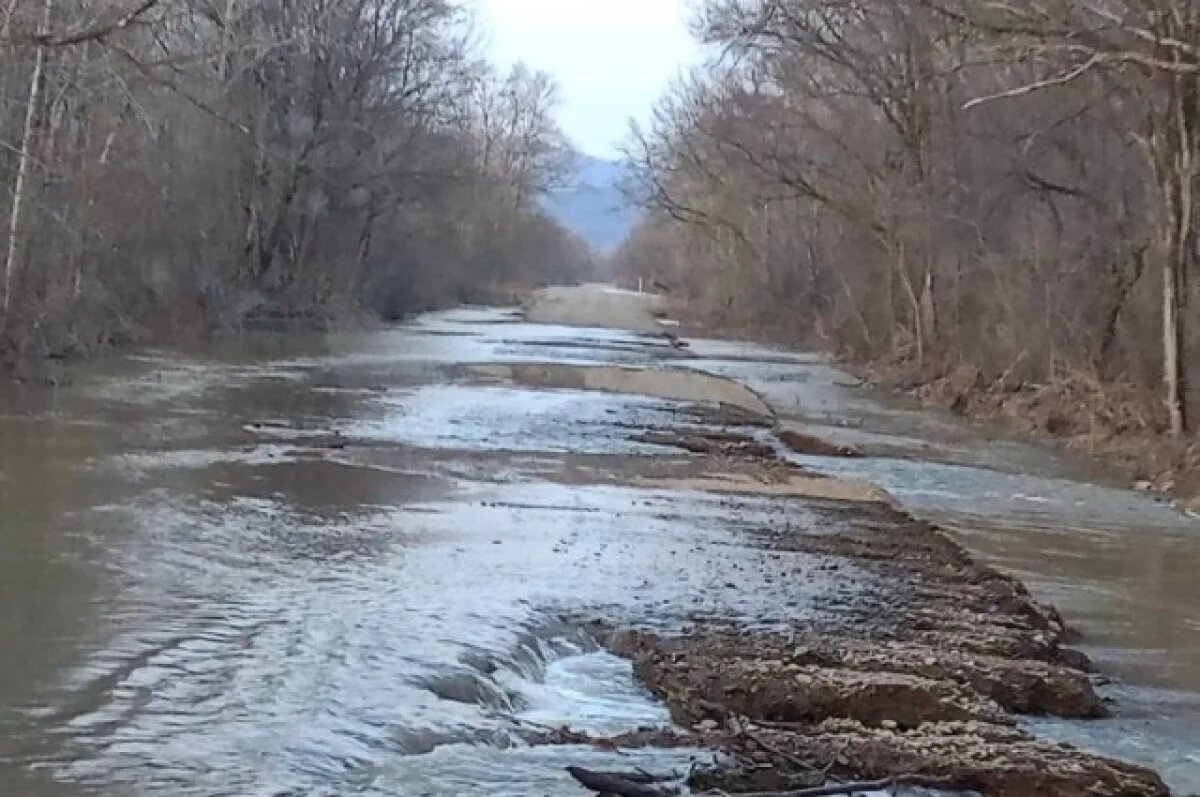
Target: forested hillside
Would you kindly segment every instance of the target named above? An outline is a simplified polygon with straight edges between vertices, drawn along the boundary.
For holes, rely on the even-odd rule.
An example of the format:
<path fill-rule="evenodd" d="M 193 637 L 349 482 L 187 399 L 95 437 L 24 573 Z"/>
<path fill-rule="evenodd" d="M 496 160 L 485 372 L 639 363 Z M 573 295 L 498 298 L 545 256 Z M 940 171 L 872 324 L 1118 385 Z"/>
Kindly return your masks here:
<path fill-rule="evenodd" d="M 614 252 L 628 236 L 638 218 L 638 208 L 622 193 L 621 186 L 625 179 L 624 170 L 620 163 L 581 154 L 576 158 L 572 172 L 563 185 L 556 187 L 547 194 L 545 204 L 548 213 L 560 223 L 574 231 L 590 245 L 595 252 L 602 255 Z"/>
<path fill-rule="evenodd" d="M 820 342 L 863 362 L 902 364 L 917 383 L 955 374 L 976 394 L 1030 394 L 1046 400 L 1054 389 L 1063 410 L 1045 423 L 1068 433 L 1094 428 L 1184 432 L 1188 425 L 1186 365 L 1196 354 L 1193 264 L 1197 251 L 1195 193 L 1200 146 L 1200 5 L 1191 0 L 995 3 L 978 0 L 709 0 L 699 9 L 695 27 L 712 58 L 660 102 L 653 123 L 638 132 L 628 154 L 649 216 L 618 255 L 624 274 L 659 279 L 732 326 L 754 325 Z"/>
<path fill-rule="evenodd" d="M 567 279 L 588 260 L 584 244 L 542 213 L 538 199 L 570 163 L 568 148 L 554 121 L 556 88 L 548 77 L 520 68 L 498 75 L 479 57 L 469 3 L 446 0 L 123 0 L 17 0 L 0 9 L 0 271 L 0 353 L 68 353 L 115 341 L 195 335 L 263 318 L 329 319 L 364 306 L 388 316 L 554 278 Z"/>

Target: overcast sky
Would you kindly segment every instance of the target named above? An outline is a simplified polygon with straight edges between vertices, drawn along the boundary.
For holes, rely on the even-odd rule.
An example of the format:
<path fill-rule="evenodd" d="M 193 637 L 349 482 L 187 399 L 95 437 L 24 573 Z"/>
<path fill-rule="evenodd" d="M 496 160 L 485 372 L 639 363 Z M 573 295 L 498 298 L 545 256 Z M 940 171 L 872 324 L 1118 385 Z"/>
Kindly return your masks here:
<path fill-rule="evenodd" d="M 686 28 L 688 0 L 480 0 L 487 39 L 495 61 L 503 67 L 519 60 L 550 73 L 558 80 L 564 101 L 559 123 L 582 152 L 602 157 L 615 157 L 630 117 L 644 120 L 656 99 L 681 69 L 699 57 Z"/>

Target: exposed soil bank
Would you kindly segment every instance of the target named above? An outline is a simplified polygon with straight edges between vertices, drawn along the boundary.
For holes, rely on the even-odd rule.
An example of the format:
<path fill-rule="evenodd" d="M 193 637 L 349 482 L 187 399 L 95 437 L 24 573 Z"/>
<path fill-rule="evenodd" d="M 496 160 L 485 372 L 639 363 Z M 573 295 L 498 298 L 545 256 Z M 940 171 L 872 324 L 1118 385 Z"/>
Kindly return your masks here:
<path fill-rule="evenodd" d="M 778 439 L 791 450 L 797 453 L 808 455 L 853 458 L 858 458 L 862 456 L 861 452 L 852 446 L 834 443 L 815 436 L 809 433 L 793 428 L 788 423 L 782 423 L 777 433 Z"/>
<path fill-rule="evenodd" d="M 880 388 L 915 398 L 925 405 L 946 408 L 962 416 L 978 420 L 997 421 L 1030 438 L 1057 442 L 1073 452 L 1084 454 L 1126 476 L 1135 488 L 1170 495 L 1186 507 L 1200 510 L 1200 439 L 1193 434 L 1177 441 L 1168 434 L 1166 412 L 1159 396 L 1123 383 L 1105 383 L 1083 373 L 1068 374 L 1050 384 L 1032 384 L 1007 373 L 990 380 L 977 368 L 921 367 L 912 359 L 883 358 L 872 361 L 842 359 L 839 366 Z M 684 320 L 685 334 L 798 345 L 794 332 L 778 327 L 723 324 L 718 315 L 665 299 L 670 314 Z"/>
<path fill-rule="evenodd" d="M 782 628 L 751 630 L 705 621 L 676 636 L 630 629 L 611 630 L 603 635 L 614 652 L 632 659 L 641 680 L 669 706 L 673 719 L 709 746 L 730 754 L 737 765 L 717 776 L 704 772 L 693 778 L 693 787 L 729 792 L 782 791 L 820 783 L 828 774 L 846 781 L 915 776 L 949 789 L 978 791 L 989 797 L 1059 796 L 1064 797 L 1156 797 L 1169 792 L 1158 776 L 1149 770 L 1038 739 L 1015 726 L 1019 713 L 1089 719 L 1108 715 L 1092 686 L 1085 657 L 1065 646 L 1071 634 L 1055 611 L 1034 602 L 1018 582 L 972 561 L 962 548 L 936 529 L 885 505 L 827 503 L 820 508 L 831 520 L 827 531 L 798 533 L 768 528 L 755 535 L 764 549 L 828 556 L 827 568 L 854 567 L 878 574 L 882 592 L 829 605 L 828 622 L 805 622 Z"/>
<path fill-rule="evenodd" d="M 726 405 L 740 409 L 755 417 L 767 420 L 774 414 L 764 401 L 743 385 L 733 380 L 696 371 L 670 370 L 663 368 L 634 368 L 611 366 L 588 366 L 554 363 L 520 364 L 490 363 L 468 366 L 469 373 L 480 378 L 514 383 L 537 388 L 590 390 L 641 395 L 669 400 Z"/>
<path fill-rule="evenodd" d="M 1120 470 L 1139 489 L 1167 494 L 1194 505 L 1200 497 L 1200 442 L 1191 436 L 1178 440 L 1166 433 L 1165 411 L 1149 397 L 1127 385 L 1106 384 L 1077 375 L 1048 385 L 1035 385 L 1005 377 L 992 381 L 986 380 L 978 369 L 963 367 L 950 372 L 924 373 L 912 363 L 884 362 L 847 365 L 851 370 L 876 385 L 915 397 L 926 405 L 943 407 L 969 418 L 1000 421 L 1026 436 L 1057 441 L 1073 451 L 1084 453 Z"/>
<path fill-rule="evenodd" d="M 535 291 L 524 303 L 524 317 L 531 322 L 575 326 L 589 326 L 619 329 L 647 334 L 663 334 L 665 327 L 657 320 L 656 313 L 661 313 L 668 305 L 667 299 L 658 295 L 632 292 L 605 285 L 586 285 L 578 287 L 553 287 Z"/>
<path fill-rule="evenodd" d="M 810 473 L 781 457 L 773 444 L 761 435 L 755 436 L 744 431 L 697 426 L 684 426 L 674 428 L 642 430 L 631 434 L 630 440 L 688 452 L 708 463 L 704 471 L 686 476 L 661 476 L 656 479 L 640 478 L 639 484 L 669 489 L 749 495 L 765 495 L 796 498 L 800 497 L 857 502 L 885 502 L 890 500 L 885 491 L 867 482 Z M 782 438 L 784 433 L 776 433 L 775 438 Z"/>

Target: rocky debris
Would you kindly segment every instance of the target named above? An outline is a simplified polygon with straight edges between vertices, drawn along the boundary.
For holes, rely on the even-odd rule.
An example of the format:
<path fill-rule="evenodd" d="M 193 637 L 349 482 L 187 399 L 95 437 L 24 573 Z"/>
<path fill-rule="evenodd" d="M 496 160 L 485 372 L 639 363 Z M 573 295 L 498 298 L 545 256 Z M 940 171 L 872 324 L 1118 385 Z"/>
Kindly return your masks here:
<path fill-rule="evenodd" d="M 972 654 L 955 647 L 893 642 L 866 644 L 841 639 L 817 648 L 812 655 L 824 666 L 835 666 L 863 671 L 888 671 L 938 680 L 949 680 L 965 685 L 1012 713 L 1093 719 L 1108 716 L 1108 712 L 1086 674 L 1080 670 L 1027 658 L 1010 658 Z"/>
<path fill-rule="evenodd" d="M 809 724 L 830 717 L 852 718 L 872 727 L 887 723 L 904 728 L 915 728 L 924 722 L 942 720 L 982 720 L 999 724 L 1011 721 L 1001 708 L 984 696 L 955 682 L 881 670 L 869 671 L 825 667 L 756 655 L 747 650 L 742 656 L 706 636 L 693 638 L 695 653 L 675 652 L 664 655 L 652 647 L 635 658 L 635 672 L 652 691 L 667 700 L 675 721 L 704 730 L 703 722 L 716 722 L 705 716 L 704 704 L 720 705 L 730 712 L 753 719 Z M 672 699 L 685 694 L 686 700 Z"/>
<path fill-rule="evenodd" d="M 700 742 L 698 737 L 685 731 L 668 728 L 651 728 L 626 733 L 610 737 L 598 737 L 566 727 L 552 727 L 514 718 L 510 718 L 518 727 L 515 735 L 525 744 L 533 746 L 586 745 L 603 750 L 632 750 L 650 748 L 671 749 L 697 746 Z"/>
<path fill-rule="evenodd" d="M 1034 795 L 1061 797 L 1164 797 L 1170 792 L 1158 776 L 1147 769 L 1079 751 L 1070 745 L 1040 741 L 1021 730 L 982 723 L 931 723 L 909 732 L 869 727 L 842 720 L 829 720 L 801 736 L 775 733 L 767 738 L 787 750 L 789 745 L 800 745 L 806 754 L 837 759 L 838 765 L 868 778 L 915 772 L 944 779 L 951 789 L 978 791 L 988 797 L 1027 797 Z"/>
<path fill-rule="evenodd" d="M 854 446 L 829 441 L 791 429 L 782 429 L 775 434 L 779 440 L 791 450 L 801 455 L 847 458 L 859 458 L 863 455 Z"/>
<path fill-rule="evenodd" d="M 872 641 L 833 634 L 802 633 L 774 634 L 715 630 L 701 634 L 667 638 L 630 631 L 611 636 L 611 647 L 621 655 L 634 659 L 647 682 L 665 667 L 691 668 L 689 650 L 718 651 L 720 667 L 737 662 L 775 662 L 775 667 L 793 675 L 811 673 L 812 669 L 840 673 L 858 673 L 855 678 L 884 673 L 915 677 L 928 682 L 948 682 L 966 688 L 1010 713 L 1098 719 L 1109 714 L 1087 675 L 1080 670 L 1033 659 L 978 655 L 950 645 L 936 646 L 890 640 Z M 712 685 L 720 681 L 722 672 L 705 672 L 706 701 L 728 703 Z M 761 718 L 781 720 L 795 717 L 756 715 Z M 755 712 L 729 707 L 751 717 Z"/>
<path fill-rule="evenodd" d="M 1068 744 L 1041 741 L 1020 728 L 983 722 L 928 722 L 909 730 L 891 726 L 869 727 L 853 720 L 831 719 L 805 726 L 785 727 L 760 725 L 727 713 L 723 727 L 690 737 L 670 732 L 660 732 L 668 746 L 703 744 L 721 748 L 726 754 L 718 763 L 696 766 L 685 778 L 692 794 L 830 794 L 885 789 L 890 786 L 906 785 L 976 793 L 991 797 L 1169 797 L 1170 792 L 1158 776 L 1148 769 L 1080 751 Z M 644 772 L 599 772 L 580 769 L 571 773 L 583 786 L 604 794 L 650 797 L 676 793 L 675 783 L 683 775 L 657 776 Z M 588 745 L 613 751 L 656 742 L 651 732 L 599 739 L 561 728 L 562 738 L 543 738 L 532 743 Z"/>
<path fill-rule="evenodd" d="M 1033 704 L 1083 715 L 1099 706 L 1083 675 L 1040 662 L 968 661 L 958 654 L 886 645 L 873 652 L 866 643 L 825 640 L 806 645 L 785 636 L 723 631 L 666 637 L 636 632 L 615 633 L 610 639 L 614 651 L 634 658 L 636 672 L 649 688 L 667 702 L 674 720 L 691 729 L 698 741 L 726 752 L 739 763 L 735 768 L 694 777 L 691 787 L 715 792 L 788 791 L 824 783 L 827 776 L 866 779 L 915 776 L 933 779 L 953 789 L 976 791 L 990 797 L 1159 797 L 1169 792 L 1154 772 L 1081 751 L 1069 745 L 1040 741 L 1013 725 L 1012 718 L 976 688 L 976 683 L 1003 696 L 1013 705 Z M 910 675 L 888 669 L 918 669 L 929 675 Z M 1044 693 L 1060 687 L 1064 696 L 1052 699 Z M 1046 684 L 1036 684 L 1038 673 L 1047 675 Z"/>
<path fill-rule="evenodd" d="M 972 655 L 1035 660 L 1081 670 L 1091 668 L 1085 656 L 1065 646 L 1074 636 L 1055 609 L 1037 604 L 1018 581 L 987 566 L 976 564 L 961 546 L 939 530 L 884 504 L 868 504 L 855 507 L 826 506 L 820 530 L 762 529 L 756 532 L 765 548 L 785 552 L 799 552 L 848 562 L 878 575 L 877 594 L 870 615 L 854 618 L 852 637 L 908 642 L 939 649 L 961 650 Z"/>
<path fill-rule="evenodd" d="M 739 406 L 727 403 L 709 404 L 694 403 L 677 411 L 696 424 L 711 426 L 735 426 L 769 428 L 773 426 L 774 421 L 772 417 L 750 411 Z"/>
<path fill-rule="evenodd" d="M 913 620 L 909 625 L 898 627 L 897 632 L 909 640 L 937 648 L 954 648 L 969 654 L 1014 659 L 1027 659 L 1057 664 L 1085 672 L 1092 671 L 1091 663 L 1084 654 L 1064 646 L 1061 636 L 1007 626 L 997 622 L 989 615 L 966 612 L 948 613 L 933 621 L 926 612 Z"/>
<path fill-rule="evenodd" d="M 730 768 L 695 773 L 689 786 L 703 793 L 821 793 L 828 780 L 917 778 L 993 797 L 1159 797 L 1169 792 L 1155 773 L 1060 744 L 1038 740 L 1014 724 L 1018 713 L 1094 719 L 1107 713 L 1088 676 L 1088 659 L 1066 646 L 1072 635 L 1056 610 L 1034 602 L 1020 581 L 978 564 L 948 535 L 886 505 L 811 501 L 805 528 L 782 525 L 750 531 L 768 552 L 811 554 L 822 571 L 877 575 L 866 594 L 831 595 L 818 620 L 809 614 L 765 629 L 738 628 L 719 620 L 702 620 L 671 635 L 629 629 L 598 634 L 613 651 L 633 660 L 638 678 L 667 703 L 673 718 L 705 746 L 722 750 L 736 763 Z"/>
<path fill-rule="evenodd" d="M 727 458 L 775 461 L 779 458 L 773 447 L 766 443 L 756 440 L 748 435 L 732 432 L 692 427 L 685 427 L 676 429 L 662 430 L 649 430 L 630 436 L 632 441 L 653 445 L 680 448 L 690 453 Z"/>

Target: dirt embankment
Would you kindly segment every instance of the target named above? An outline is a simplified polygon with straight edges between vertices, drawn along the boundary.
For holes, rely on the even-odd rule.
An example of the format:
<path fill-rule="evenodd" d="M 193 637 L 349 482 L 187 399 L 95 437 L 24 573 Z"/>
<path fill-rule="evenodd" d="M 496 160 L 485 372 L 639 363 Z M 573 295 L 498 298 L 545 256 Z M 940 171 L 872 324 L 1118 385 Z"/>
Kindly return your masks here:
<path fill-rule="evenodd" d="M 948 368 L 935 363 L 923 368 L 911 357 L 870 360 L 843 359 L 842 367 L 880 388 L 915 397 L 926 405 L 943 407 L 968 418 L 1003 422 L 1019 433 L 1037 439 L 1054 441 L 1073 451 L 1083 453 L 1127 476 L 1134 488 L 1174 497 L 1183 506 L 1200 510 L 1200 439 L 1193 434 L 1178 440 L 1167 434 L 1167 415 L 1159 394 L 1125 383 L 1102 382 L 1084 371 L 1065 373 L 1044 385 L 1021 380 L 1012 370 L 992 379 L 970 365 Z M 802 345 L 791 327 L 773 327 L 760 322 L 734 324 L 719 312 L 669 303 L 671 315 L 683 319 L 685 334 Z"/>
<path fill-rule="evenodd" d="M 536 291 L 524 301 L 524 316 L 532 322 L 573 326 L 588 326 L 619 329 L 646 334 L 664 334 L 666 329 L 659 321 L 658 317 L 666 305 L 666 298 L 657 295 L 633 292 L 604 285 L 586 285 L 570 287 L 552 287 Z"/>
<path fill-rule="evenodd" d="M 831 782 L 890 779 L 979 792 L 989 797 L 1158 797 L 1169 792 L 1158 776 L 1149 770 L 1038 739 L 1016 726 L 1017 715 L 1048 715 L 1084 719 L 1106 717 L 1108 710 L 1093 688 L 1087 658 L 1066 646 L 1071 634 L 1055 611 L 1034 602 L 1019 582 L 975 562 L 941 531 L 884 505 L 827 503 L 820 507 L 834 531 L 798 534 L 786 529 L 764 529 L 753 536 L 766 550 L 826 556 L 829 568 L 854 567 L 876 575 L 882 591 L 829 604 L 827 621 L 754 631 L 706 620 L 677 635 L 628 629 L 605 629 L 602 635 L 612 650 L 633 660 L 638 677 L 669 706 L 673 719 L 689 732 L 684 737 L 642 738 L 642 742 L 698 743 L 728 753 L 733 766 L 693 773 L 691 788 L 708 793 L 786 792 Z"/>
<path fill-rule="evenodd" d="M 713 404 L 744 412 L 747 419 L 768 423 L 773 417 L 772 410 L 758 395 L 735 380 L 691 370 L 658 368 L 636 368 L 606 365 L 587 365 L 552 363 L 490 363 L 466 366 L 468 371 L 475 378 L 514 383 L 538 388 L 592 390 L 614 393 L 625 393 L 677 401 Z"/>
<path fill-rule="evenodd" d="M 882 362 L 867 364 L 848 363 L 847 367 L 875 385 L 911 395 L 928 405 L 945 407 L 964 417 L 1000 421 L 1027 436 L 1058 441 L 1071 450 L 1091 455 L 1125 473 L 1136 488 L 1174 496 L 1185 503 L 1200 504 L 1200 441 L 1192 436 L 1176 440 L 1166 433 L 1165 411 L 1156 397 L 1129 385 L 1105 384 L 1083 374 L 1067 375 L 1050 384 L 1032 384 L 1006 375 L 990 381 L 977 369 L 969 367 L 925 373 L 909 362 Z"/>
<path fill-rule="evenodd" d="M 740 421 L 728 419 L 732 422 L 719 428 L 703 425 L 690 425 L 640 430 L 629 434 L 633 442 L 685 451 L 702 459 L 708 466 L 703 471 L 684 475 L 662 475 L 655 479 L 640 479 L 639 483 L 672 489 L 693 490 L 734 494 L 769 495 L 794 498 L 803 497 L 854 502 L 887 502 L 889 498 L 885 491 L 868 482 L 812 473 L 789 462 L 778 450 L 778 444 L 795 450 L 798 442 L 777 429 L 756 434 L 745 431 L 746 426 L 755 427 L 756 420 Z M 801 436 L 823 448 L 833 445 L 817 439 Z"/>

